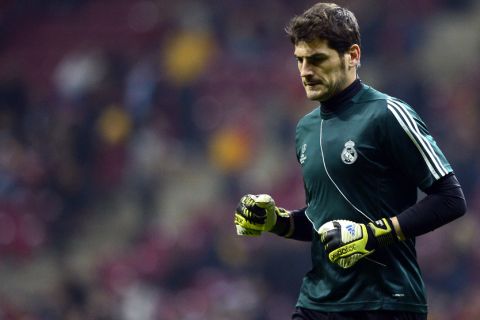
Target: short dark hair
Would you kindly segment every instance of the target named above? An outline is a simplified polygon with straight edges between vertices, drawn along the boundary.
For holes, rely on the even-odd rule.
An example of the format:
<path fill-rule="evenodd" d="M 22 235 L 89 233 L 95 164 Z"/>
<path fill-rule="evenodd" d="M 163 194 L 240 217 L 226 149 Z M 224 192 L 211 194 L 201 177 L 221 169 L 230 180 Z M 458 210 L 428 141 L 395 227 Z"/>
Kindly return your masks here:
<path fill-rule="evenodd" d="M 285 28 L 286 33 L 294 45 L 301 41 L 309 42 L 318 39 L 324 39 L 328 41 L 329 46 L 340 54 L 344 53 L 354 44 L 360 45 L 360 32 L 358 23 L 354 14 L 346 8 L 341 7 L 334 3 L 319 3 L 314 5 L 303 13 L 292 18 Z"/>

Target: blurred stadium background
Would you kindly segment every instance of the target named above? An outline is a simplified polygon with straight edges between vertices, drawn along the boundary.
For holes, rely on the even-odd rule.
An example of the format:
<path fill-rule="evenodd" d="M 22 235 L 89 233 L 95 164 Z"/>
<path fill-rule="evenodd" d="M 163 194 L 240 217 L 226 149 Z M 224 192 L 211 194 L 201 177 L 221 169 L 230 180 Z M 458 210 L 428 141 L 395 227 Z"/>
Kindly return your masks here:
<path fill-rule="evenodd" d="M 243 193 L 271 193 L 280 205 L 292 209 L 303 206 L 303 186 L 294 153 L 294 129 L 298 119 L 315 105 L 305 99 L 292 55 L 292 48 L 282 29 L 290 17 L 313 5 L 313 1 L 246 0 L 158 1 L 141 0 L 1 0 L 0 5 L 0 319 L 177 319 L 287 319 L 294 305 L 303 273 L 309 269 L 309 245 L 268 235 L 260 238 L 237 238 L 232 222 L 234 208 Z M 427 122 L 431 131 L 451 162 L 466 192 L 469 208 L 468 216 L 418 240 L 418 253 L 427 285 L 431 320 L 480 319 L 480 262 L 479 223 L 480 65 L 477 60 L 480 47 L 480 2 L 471 0 L 369 1 L 339 1 L 357 13 L 363 35 L 362 80 L 412 104 Z"/>

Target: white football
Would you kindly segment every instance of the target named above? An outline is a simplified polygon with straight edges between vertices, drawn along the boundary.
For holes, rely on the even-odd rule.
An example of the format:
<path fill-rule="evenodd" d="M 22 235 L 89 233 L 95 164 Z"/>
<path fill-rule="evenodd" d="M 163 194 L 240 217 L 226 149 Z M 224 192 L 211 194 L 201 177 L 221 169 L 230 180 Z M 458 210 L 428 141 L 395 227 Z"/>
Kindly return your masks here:
<path fill-rule="evenodd" d="M 338 222 L 342 226 L 355 224 L 355 223 L 349 220 L 334 220 L 325 223 L 319 228 L 318 233 L 320 234 L 327 231 L 335 229 L 335 226 L 334 222 Z"/>

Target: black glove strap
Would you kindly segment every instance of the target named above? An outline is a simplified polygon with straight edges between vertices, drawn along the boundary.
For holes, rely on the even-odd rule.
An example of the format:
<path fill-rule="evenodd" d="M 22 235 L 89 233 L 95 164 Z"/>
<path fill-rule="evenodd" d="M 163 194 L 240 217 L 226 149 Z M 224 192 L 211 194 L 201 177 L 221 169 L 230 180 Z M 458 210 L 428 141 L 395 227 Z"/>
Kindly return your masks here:
<path fill-rule="evenodd" d="M 368 224 L 367 231 L 369 234 L 369 239 L 375 240 L 371 243 L 367 243 L 367 247 L 373 247 L 369 249 L 388 246 L 398 241 L 398 238 L 395 231 L 392 221 L 388 218 L 384 218 Z M 374 227 L 375 228 L 383 230 L 387 230 L 389 229 L 392 231 L 376 236 L 375 235 Z"/>
<path fill-rule="evenodd" d="M 270 232 L 271 232 L 283 237 L 287 235 L 288 232 L 289 234 L 291 223 L 290 219 L 292 218 L 288 217 L 277 216 L 277 221 L 276 223 Z"/>

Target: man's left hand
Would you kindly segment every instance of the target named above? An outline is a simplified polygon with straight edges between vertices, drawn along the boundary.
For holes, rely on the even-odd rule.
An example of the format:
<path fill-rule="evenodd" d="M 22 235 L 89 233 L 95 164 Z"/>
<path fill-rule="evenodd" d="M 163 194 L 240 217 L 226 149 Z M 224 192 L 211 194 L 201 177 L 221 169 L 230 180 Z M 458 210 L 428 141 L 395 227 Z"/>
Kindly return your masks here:
<path fill-rule="evenodd" d="M 347 268 L 351 267 L 361 259 L 371 254 L 380 246 L 385 246 L 396 241 L 396 235 L 391 221 L 387 217 L 367 224 L 356 223 L 348 220 L 333 220 L 322 225 L 319 230 L 320 239 L 324 245 L 328 258 L 331 262 L 336 264 L 343 268 Z"/>

